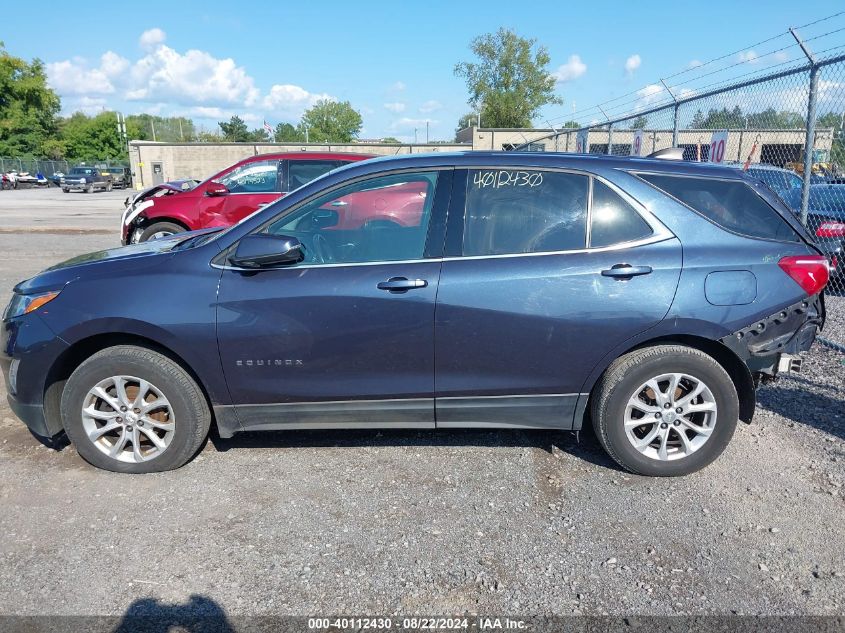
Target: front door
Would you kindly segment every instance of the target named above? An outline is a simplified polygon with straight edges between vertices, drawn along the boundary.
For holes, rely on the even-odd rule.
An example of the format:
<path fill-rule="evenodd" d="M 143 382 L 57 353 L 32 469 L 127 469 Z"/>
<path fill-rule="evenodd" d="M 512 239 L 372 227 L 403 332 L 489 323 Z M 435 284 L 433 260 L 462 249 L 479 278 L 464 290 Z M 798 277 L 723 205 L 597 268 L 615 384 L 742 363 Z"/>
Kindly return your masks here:
<path fill-rule="evenodd" d="M 304 260 L 296 265 L 258 271 L 225 267 L 221 277 L 218 308 L 218 338 L 224 372 L 242 428 L 371 427 L 434 427 L 434 307 L 440 272 L 444 217 L 451 185 L 451 170 L 387 174 L 349 184 L 310 200 L 268 222 L 259 232 L 296 237 L 303 243 Z M 375 219 L 382 205 L 414 206 L 416 222 L 403 224 L 371 221 L 359 213 L 355 224 L 343 217 L 347 206 L 340 203 L 350 196 L 367 197 Z M 408 195 L 407 184 L 419 185 Z"/>
<path fill-rule="evenodd" d="M 602 181 L 585 174 L 549 170 L 483 169 L 456 172 L 445 257 L 438 292 L 436 326 L 436 426 L 506 426 L 571 428 L 575 411 L 587 400 L 581 392 L 587 376 L 605 354 L 630 337 L 660 322 L 671 305 L 681 269 L 681 244 L 653 218 L 636 210 L 632 201 Z"/>
<path fill-rule="evenodd" d="M 204 196 L 200 204 L 201 209 L 199 226 L 203 228 L 233 225 L 258 209 L 278 199 L 282 194 L 282 181 L 283 175 L 282 162 L 277 159 L 257 160 L 242 164 L 216 179 L 227 187 L 228 194 L 216 196 Z"/>

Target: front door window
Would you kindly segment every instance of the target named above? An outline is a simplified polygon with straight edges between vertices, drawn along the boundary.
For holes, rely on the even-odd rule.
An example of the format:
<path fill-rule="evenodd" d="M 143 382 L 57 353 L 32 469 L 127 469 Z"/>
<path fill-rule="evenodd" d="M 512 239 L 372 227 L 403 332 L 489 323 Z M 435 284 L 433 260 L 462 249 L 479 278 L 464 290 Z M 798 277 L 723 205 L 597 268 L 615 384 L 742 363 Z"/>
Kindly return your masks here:
<path fill-rule="evenodd" d="M 273 221 L 262 230 L 267 233 L 295 237 L 303 243 L 304 264 L 342 264 L 415 260 L 423 258 L 438 172 L 418 172 L 386 175 L 352 184 L 313 200 Z"/>

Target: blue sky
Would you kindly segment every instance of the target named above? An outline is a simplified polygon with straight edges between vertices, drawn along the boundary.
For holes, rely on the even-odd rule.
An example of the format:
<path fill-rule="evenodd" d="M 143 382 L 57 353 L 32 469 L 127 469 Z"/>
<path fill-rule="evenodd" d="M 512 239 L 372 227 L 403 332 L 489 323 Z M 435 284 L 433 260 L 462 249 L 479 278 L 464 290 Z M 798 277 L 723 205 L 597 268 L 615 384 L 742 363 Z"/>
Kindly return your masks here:
<path fill-rule="evenodd" d="M 844 10 L 841 0 L 743 2 L 718 0 L 658 2 L 523 2 L 432 0 L 422 3 L 377 0 L 304 2 L 159 2 L 98 4 L 95 12 L 82 5 L 41 6 L 36 20 L 30 11 L 5 11 L 0 28 L 0 38 L 10 53 L 28 58 L 38 57 L 48 64 L 49 80 L 62 97 L 64 114 L 80 109 L 90 113 L 104 109 L 190 116 L 207 129 L 234 113 L 243 116 L 253 128 L 263 122 L 297 121 L 303 110 L 322 96 L 349 101 L 364 115 L 363 137 L 394 136 L 406 141 L 425 140 L 425 121 L 430 121 L 430 139 L 451 140 L 458 117 L 469 111 L 465 84 L 452 73 L 455 62 L 470 59 L 469 44 L 474 36 L 506 26 L 547 46 L 551 57 L 550 69 L 560 80 L 556 87 L 565 104 L 546 108 L 535 123 L 572 118 L 588 123 L 598 114 L 584 111 L 585 107 L 632 92 L 630 109 L 655 100 L 658 80 L 729 52 L 744 50 L 706 70 L 744 61 L 739 68 L 697 82 L 700 86 L 739 71 L 747 72 L 798 57 L 798 50 L 764 55 L 791 42 L 787 36 L 751 49 L 744 48 L 786 30 Z M 845 26 L 845 15 L 804 30 L 807 37 Z M 812 42 L 819 49 L 845 43 L 842 32 Z M 687 89 L 696 89 L 697 68 L 669 82 L 689 81 Z"/>

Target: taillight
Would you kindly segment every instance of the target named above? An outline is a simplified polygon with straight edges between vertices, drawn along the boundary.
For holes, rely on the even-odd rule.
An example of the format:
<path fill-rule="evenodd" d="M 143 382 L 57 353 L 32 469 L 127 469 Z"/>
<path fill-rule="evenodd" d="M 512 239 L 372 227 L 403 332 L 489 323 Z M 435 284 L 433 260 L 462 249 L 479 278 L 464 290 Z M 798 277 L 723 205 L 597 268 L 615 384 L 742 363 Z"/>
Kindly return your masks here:
<path fill-rule="evenodd" d="M 835 237 L 845 237 L 845 222 L 841 221 L 824 221 L 818 228 L 815 236 L 828 238 Z"/>
<path fill-rule="evenodd" d="M 829 280 L 829 269 L 827 259 L 821 255 L 785 256 L 777 264 L 809 295 L 815 295 L 823 289 Z"/>

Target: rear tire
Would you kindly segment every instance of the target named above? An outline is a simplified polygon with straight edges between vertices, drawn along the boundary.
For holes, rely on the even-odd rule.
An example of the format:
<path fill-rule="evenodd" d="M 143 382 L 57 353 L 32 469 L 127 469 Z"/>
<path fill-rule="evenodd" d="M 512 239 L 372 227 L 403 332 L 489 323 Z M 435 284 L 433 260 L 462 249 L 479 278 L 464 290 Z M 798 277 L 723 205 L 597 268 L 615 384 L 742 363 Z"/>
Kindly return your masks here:
<path fill-rule="evenodd" d="M 162 354 L 145 348 L 128 345 L 120 345 L 101 350 L 82 363 L 68 378 L 61 399 L 62 418 L 67 436 L 72 441 L 81 457 L 94 466 L 115 472 L 138 474 L 171 470 L 181 467 L 196 454 L 208 434 L 211 417 L 208 403 L 200 387 L 181 366 Z"/>
<path fill-rule="evenodd" d="M 62 188 L 63 193 L 67 194 L 68 193 L 71 191 L 67 188 Z"/>
<path fill-rule="evenodd" d="M 85 191 L 89 194 L 93 194 L 94 190 L 94 188 L 93 184 L 89 184 L 91 185 L 88 185 Z"/>
<path fill-rule="evenodd" d="M 110 183 L 108 183 L 105 188 L 106 192 L 111 192 L 112 190 L 112 184 Z"/>
<path fill-rule="evenodd" d="M 727 372 L 715 359 L 697 349 L 680 345 L 659 345 L 629 352 L 611 364 L 593 391 L 591 405 L 592 422 L 599 441 L 611 457 L 622 467 L 636 474 L 652 476 L 678 476 L 692 473 L 710 464 L 723 452 L 733 435 L 738 420 L 739 404 L 736 388 Z"/>
<path fill-rule="evenodd" d="M 144 242 L 152 239 L 156 239 L 183 232 L 185 232 L 185 229 L 179 225 L 171 222 L 156 222 L 145 229 L 141 234 L 137 242 Z"/>

